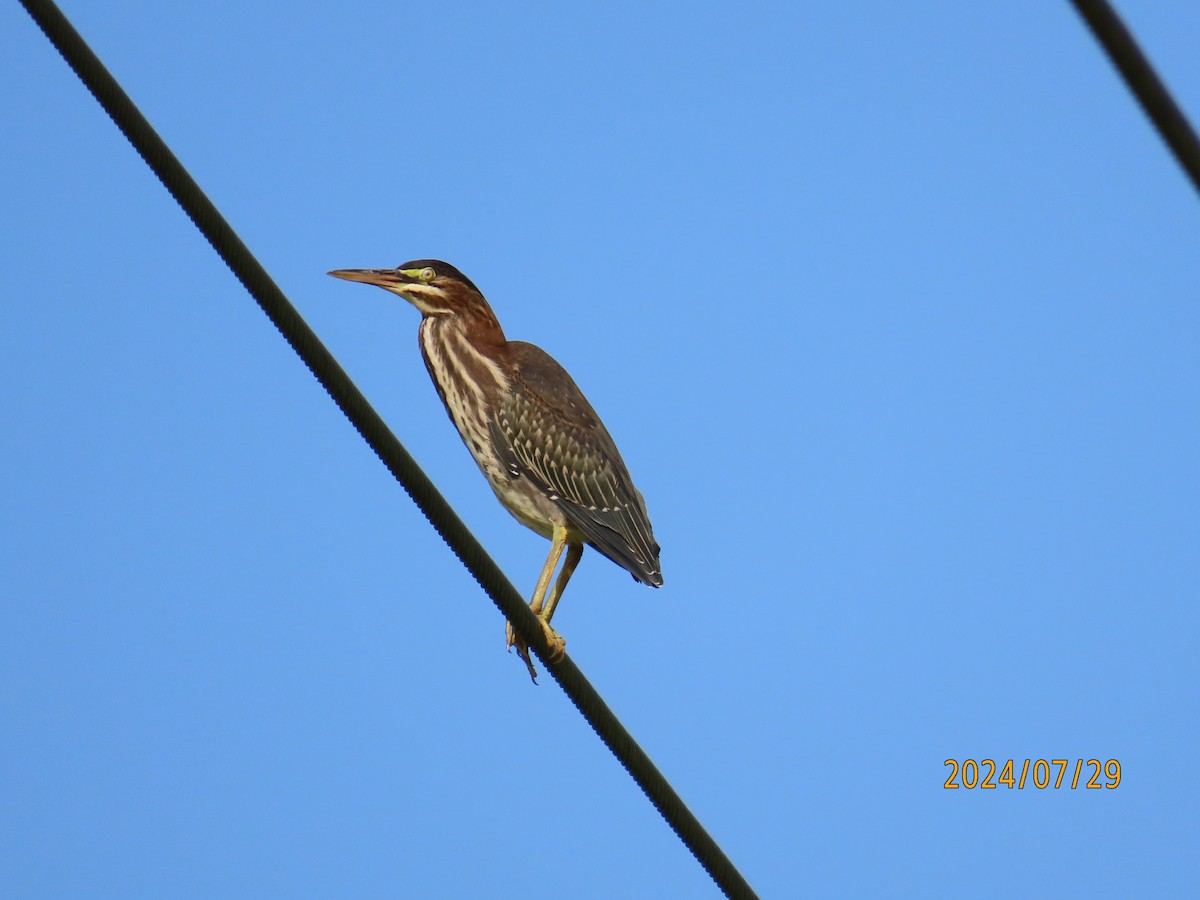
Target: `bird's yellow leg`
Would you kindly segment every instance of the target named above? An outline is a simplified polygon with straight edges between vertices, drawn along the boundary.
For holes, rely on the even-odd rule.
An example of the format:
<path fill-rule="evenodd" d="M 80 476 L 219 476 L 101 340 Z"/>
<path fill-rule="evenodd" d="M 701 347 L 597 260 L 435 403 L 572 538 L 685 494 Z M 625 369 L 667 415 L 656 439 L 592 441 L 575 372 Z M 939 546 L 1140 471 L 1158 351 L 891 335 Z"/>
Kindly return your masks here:
<path fill-rule="evenodd" d="M 553 575 L 563 551 L 567 544 L 566 537 L 567 533 L 566 529 L 556 525 L 552 533 L 550 550 L 538 580 L 530 606 L 533 612 L 541 614 L 546 593 Z"/>
<path fill-rule="evenodd" d="M 566 555 L 562 568 L 551 592 L 540 614 L 546 625 L 549 625 L 557 604 L 570 578 L 582 557 L 583 549 L 583 543 L 567 543 Z"/>
<path fill-rule="evenodd" d="M 543 603 L 553 575 L 563 551 L 567 544 L 567 528 L 555 525 L 552 534 L 550 550 L 538 580 L 530 605 L 533 612 L 537 614 L 548 641 L 556 656 L 561 655 L 566 642 L 550 628 L 547 618 L 542 615 Z M 509 621 L 506 625 L 506 648 L 510 649 L 516 647 L 518 654 L 525 663 L 532 678 L 536 679 L 536 674 L 527 645 L 516 632 Z M 556 604 L 557 597 L 552 595 Z"/>

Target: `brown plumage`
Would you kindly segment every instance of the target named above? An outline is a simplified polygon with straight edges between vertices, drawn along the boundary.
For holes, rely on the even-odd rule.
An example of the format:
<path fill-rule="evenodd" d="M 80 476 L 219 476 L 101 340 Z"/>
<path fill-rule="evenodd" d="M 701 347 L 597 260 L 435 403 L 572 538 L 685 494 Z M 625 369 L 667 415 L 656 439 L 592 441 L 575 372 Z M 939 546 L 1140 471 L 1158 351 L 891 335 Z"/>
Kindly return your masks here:
<path fill-rule="evenodd" d="M 659 553 L 641 493 L 636 488 L 610 434 L 571 377 L 554 359 L 533 344 L 507 340 L 497 319 L 479 289 L 459 271 L 443 261 L 425 259 L 406 263 L 394 269 L 332 271 L 334 277 L 380 286 L 406 299 L 423 314 L 418 338 L 427 369 L 453 423 L 499 500 L 519 521 L 551 540 L 551 548 L 531 601 L 552 646 L 560 653 L 565 643 L 548 623 L 586 543 L 625 569 L 639 582 L 657 587 L 663 584 Z M 528 651 L 509 625 L 507 639 L 535 675 Z M 565 548 L 567 554 L 560 574 L 548 596 L 549 581 Z"/>

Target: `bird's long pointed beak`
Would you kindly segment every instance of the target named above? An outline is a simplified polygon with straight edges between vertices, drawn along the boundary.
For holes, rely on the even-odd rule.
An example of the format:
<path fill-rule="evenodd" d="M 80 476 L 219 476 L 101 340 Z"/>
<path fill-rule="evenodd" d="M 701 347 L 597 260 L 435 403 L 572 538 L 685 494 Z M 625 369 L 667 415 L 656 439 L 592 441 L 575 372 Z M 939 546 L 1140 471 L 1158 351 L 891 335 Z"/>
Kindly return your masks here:
<path fill-rule="evenodd" d="M 374 285 L 389 289 L 399 286 L 412 284 L 413 280 L 398 269 L 341 269 L 329 271 L 328 275 L 344 280 Z"/>

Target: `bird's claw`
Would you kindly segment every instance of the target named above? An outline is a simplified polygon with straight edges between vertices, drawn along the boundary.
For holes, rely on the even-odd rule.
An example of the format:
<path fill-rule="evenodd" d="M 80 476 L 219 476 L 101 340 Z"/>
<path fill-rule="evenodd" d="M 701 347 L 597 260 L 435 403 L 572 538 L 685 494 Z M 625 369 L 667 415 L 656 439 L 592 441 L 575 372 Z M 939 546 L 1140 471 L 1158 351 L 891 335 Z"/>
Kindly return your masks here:
<path fill-rule="evenodd" d="M 516 632 L 511 623 L 506 623 L 506 650 L 510 651 L 515 647 L 519 656 L 525 664 L 529 672 L 532 682 L 536 684 L 537 672 L 533 664 L 530 652 L 526 643 Z"/>
<path fill-rule="evenodd" d="M 537 672 L 532 662 L 532 658 L 527 644 L 516 631 L 510 622 L 506 622 L 506 650 L 516 648 L 518 655 L 526 665 L 532 680 L 536 684 Z M 544 620 L 539 617 L 538 620 L 542 627 L 547 641 L 551 649 L 551 660 L 556 663 L 562 659 L 565 654 L 565 639 L 560 635 Z"/>

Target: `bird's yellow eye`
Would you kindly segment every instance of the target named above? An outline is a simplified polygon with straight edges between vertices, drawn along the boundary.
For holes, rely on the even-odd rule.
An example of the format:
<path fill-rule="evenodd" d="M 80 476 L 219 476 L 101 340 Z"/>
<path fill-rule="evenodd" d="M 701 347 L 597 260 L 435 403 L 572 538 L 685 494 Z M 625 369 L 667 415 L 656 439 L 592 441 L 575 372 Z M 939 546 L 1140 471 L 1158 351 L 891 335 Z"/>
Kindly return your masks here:
<path fill-rule="evenodd" d="M 418 277 L 423 282 L 431 282 L 436 276 L 434 269 L 430 267 L 425 267 L 420 272 Z"/>

